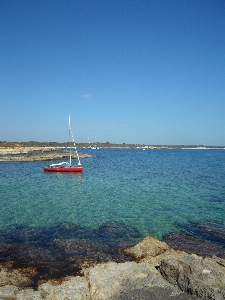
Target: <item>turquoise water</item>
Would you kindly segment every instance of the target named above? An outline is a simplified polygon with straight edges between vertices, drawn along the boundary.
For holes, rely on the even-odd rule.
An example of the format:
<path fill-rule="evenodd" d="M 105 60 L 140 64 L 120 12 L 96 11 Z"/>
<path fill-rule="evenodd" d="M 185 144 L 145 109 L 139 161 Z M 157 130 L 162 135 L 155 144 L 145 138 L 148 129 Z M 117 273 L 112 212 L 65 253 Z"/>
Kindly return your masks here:
<path fill-rule="evenodd" d="M 1 202 L 0 217 L 0 229 L 16 224 L 31 227 L 49 227 L 58 222 L 68 222 L 88 228 L 97 228 L 104 223 L 111 221 L 121 222 L 127 225 L 136 227 L 143 236 L 151 235 L 161 239 L 167 234 L 179 230 L 179 224 L 192 222 L 215 221 L 225 225 L 225 150 L 139 150 L 104 149 L 94 150 L 82 149 L 82 152 L 89 153 L 97 157 L 82 160 L 85 170 L 83 174 L 70 173 L 65 174 L 44 172 L 42 168 L 49 163 L 43 162 L 11 163 L 0 163 L 0 198 Z"/>

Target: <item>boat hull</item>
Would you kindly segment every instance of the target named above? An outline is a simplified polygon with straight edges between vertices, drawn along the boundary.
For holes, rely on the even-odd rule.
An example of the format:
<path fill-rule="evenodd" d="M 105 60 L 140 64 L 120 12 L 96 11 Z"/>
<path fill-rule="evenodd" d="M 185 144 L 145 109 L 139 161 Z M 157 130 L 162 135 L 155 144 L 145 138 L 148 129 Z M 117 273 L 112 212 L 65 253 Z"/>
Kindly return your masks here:
<path fill-rule="evenodd" d="M 77 166 L 79 167 L 46 167 L 42 168 L 45 170 L 43 171 L 54 172 L 83 172 L 84 168 L 85 167 L 81 167 Z"/>

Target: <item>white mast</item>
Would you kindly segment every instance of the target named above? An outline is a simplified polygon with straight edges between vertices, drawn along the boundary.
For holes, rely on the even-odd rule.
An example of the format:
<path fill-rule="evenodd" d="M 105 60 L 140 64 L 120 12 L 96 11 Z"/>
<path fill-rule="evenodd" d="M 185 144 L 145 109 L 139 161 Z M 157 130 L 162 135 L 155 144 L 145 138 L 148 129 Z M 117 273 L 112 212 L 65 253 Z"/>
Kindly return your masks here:
<path fill-rule="evenodd" d="M 70 137 L 71 135 L 74 145 L 74 146 L 76 153 L 78 161 L 78 165 L 81 166 L 81 164 L 78 152 L 77 151 L 76 146 L 73 135 L 72 130 L 70 124 L 70 110 L 69 113 L 69 133 L 70 149 L 70 166 L 72 165 L 71 152 L 71 144 Z"/>
<path fill-rule="evenodd" d="M 69 113 L 69 137 L 70 151 L 70 168 L 72 164 L 71 153 L 71 141 L 70 137 L 71 133 L 70 135 L 71 131 L 70 120 L 70 110 Z"/>

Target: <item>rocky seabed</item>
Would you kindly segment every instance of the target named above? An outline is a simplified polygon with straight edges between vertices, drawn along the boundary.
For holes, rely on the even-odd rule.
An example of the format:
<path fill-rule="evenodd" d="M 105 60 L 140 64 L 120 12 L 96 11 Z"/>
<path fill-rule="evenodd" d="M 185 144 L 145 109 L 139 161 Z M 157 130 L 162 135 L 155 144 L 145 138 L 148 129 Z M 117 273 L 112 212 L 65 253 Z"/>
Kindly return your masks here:
<path fill-rule="evenodd" d="M 88 264 L 84 265 L 78 276 L 69 276 L 56 280 L 49 280 L 38 285 L 36 289 L 26 288 L 22 288 L 28 279 L 25 269 L 11 268 L 2 267 L 0 271 L 0 299 L 9 300 L 17 299 L 24 300 L 39 300 L 43 299 L 50 300 L 87 300 L 91 299 L 95 300 L 138 299 L 154 299 L 158 300 L 169 299 L 178 300 L 201 299 L 213 299 L 218 300 L 225 299 L 225 261 L 222 257 L 214 256 L 210 257 L 193 254 L 171 248 L 167 243 L 158 240 L 153 237 L 146 237 L 143 241 L 132 247 L 123 250 L 125 254 L 131 257 L 133 261 L 128 261 L 120 263 L 114 262 L 107 262 Z"/>

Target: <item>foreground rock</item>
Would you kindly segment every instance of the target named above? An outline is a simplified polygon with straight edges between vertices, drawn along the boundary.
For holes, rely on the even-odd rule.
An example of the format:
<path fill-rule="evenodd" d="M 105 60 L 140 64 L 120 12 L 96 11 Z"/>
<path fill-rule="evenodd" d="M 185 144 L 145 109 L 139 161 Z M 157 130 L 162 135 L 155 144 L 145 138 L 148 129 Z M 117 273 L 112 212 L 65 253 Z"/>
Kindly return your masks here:
<path fill-rule="evenodd" d="M 11 277 L 8 272 L 7 278 L 8 282 L 1 280 L 0 295 L 0 299 L 21 299 L 72 300 L 78 299 L 82 300 L 89 299 L 99 300 L 135 299 L 154 299 L 161 300 L 170 299 L 176 300 L 213 299 L 218 300 L 225 299 L 225 260 L 215 256 L 211 258 L 198 256 L 195 254 L 189 254 L 183 251 L 177 251 L 169 247 L 165 242 L 161 242 L 152 237 L 148 237 L 135 246 L 124 250 L 125 254 L 130 256 L 135 260 L 122 263 L 111 262 L 94 264 L 91 268 L 84 265 L 80 275 L 75 277 L 71 276 L 60 280 L 53 280 L 40 284 L 36 290 L 30 289 L 24 289 L 14 286 L 13 278 L 15 278 L 17 270 L 11 269 Z M 22 277 L 27 275 L 20 275 L 20 279 L 23 283 Z M 1 272 L 5 272 L 2 268 Z"/>
<path fill-rule="evenodd" d="M 175 257 L 174 258 L 170 257 L 163 259 L 160 264 L 159 269 L 161 273 L 168 282 L 184 291 L 202 298 L 211 299 L 225 299 L 225 260 L 220 259 L 216 258 L 203 258 L 196 255 L 185 255 L 179 258 Z"/>
<path fill-rule="evenodd" d="M 63 150 L 61 148 L 49 147 L 18 147 L 20 148 L 4 149 L 0 149 L 0 162 L 25 162 L 40 161 L 44 161 L 60 159 L 64 159 L 68 160 L 69 155 L 69 151 Z M 91 156 L 87 154 L 79 153 L 79 158 L 84 158 L 91 157 Z M 72 158 L 76 159 L 77 155 L 74 151 L 72 154 Z"/>

